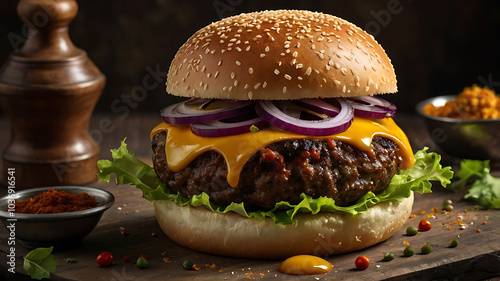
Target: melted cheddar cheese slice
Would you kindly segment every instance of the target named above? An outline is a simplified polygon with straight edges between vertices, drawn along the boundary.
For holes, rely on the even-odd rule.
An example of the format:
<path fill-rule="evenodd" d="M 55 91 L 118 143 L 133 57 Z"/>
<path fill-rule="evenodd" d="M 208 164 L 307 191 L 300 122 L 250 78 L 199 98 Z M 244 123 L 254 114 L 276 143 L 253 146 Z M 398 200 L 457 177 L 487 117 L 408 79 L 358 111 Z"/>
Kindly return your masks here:
<path fill-rule="evenodd" d="M 329 136 L 308 136 L 296 134 L 273 127 L 243 134 L 221 137 L 201 137 L 192 133 L 189 125 L 171 125 L 164 122 L 157 125 L 151 132 L 151 138 L 158 133 L 166 130 L 167 134 L 165 149 L 168 165 L 172 171 L 177 172 L 181 170 L 202 153 L 212 150 L 217 152 L 223 156 L 226 162 L 228 171 L 227 178 L 229 185 L 236 187 L 238 183 L 240 174 L 245 164 L 259 149 L 267 146 L 272 143 L 292 139 L 308 139 L 321 140 L 330 138 L 346 142 L 364 151 L 373 152 L 371 142 L 373 137 L 378 136 L 388 138 L 397 144 L 400 149 L 403 160 L 402 168 L 406 169 L 412 166 L 415 160 L 407 137 L 404 133 L 395 123 L 392 118 L 378 119 L 371 119 L 355 117 L 352 124 L 345 132 Z"/>

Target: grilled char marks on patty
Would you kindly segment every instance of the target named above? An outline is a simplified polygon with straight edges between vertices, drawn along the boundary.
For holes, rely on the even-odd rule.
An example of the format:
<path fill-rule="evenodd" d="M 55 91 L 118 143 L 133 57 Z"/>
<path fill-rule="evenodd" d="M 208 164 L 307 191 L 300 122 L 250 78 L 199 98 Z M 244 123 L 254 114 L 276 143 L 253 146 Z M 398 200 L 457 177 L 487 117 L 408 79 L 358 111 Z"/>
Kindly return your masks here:
<path fill-rule="evenodd" d="M 320 141 L 303 139 L 289 140 L 278 142 L 261 149 L 245 164 L 240 176 L 238 186 L 233 188 L 226 182 L 227 168 L 224 158 L 215 151 L 204 152 L 179 172 L 174 172 L 168 168 L 165 151 L 166 132 L 160 132 L 153 137 L 152 142 L 154 168 L 159 178 L 173 190 L 186 197 L 206 192 L 214 203 L 225 205 L 235 202 L 243 202 L 248 210 L 268 210 L 274 207 L 277 202 L 286 201 L 295 204 L 301 201 L 300 194 L 304 193 L 315 198 L 322 196 L 333 198 L 338 206 L 349 205 L 370 191 L 377 193 L 385 188 L 395 174 L 402 161 L 397 145 L 389 139 L 377 137 L 372 140 L 373 153 L 362 151 L 345 142 L 331 139 Z"/>

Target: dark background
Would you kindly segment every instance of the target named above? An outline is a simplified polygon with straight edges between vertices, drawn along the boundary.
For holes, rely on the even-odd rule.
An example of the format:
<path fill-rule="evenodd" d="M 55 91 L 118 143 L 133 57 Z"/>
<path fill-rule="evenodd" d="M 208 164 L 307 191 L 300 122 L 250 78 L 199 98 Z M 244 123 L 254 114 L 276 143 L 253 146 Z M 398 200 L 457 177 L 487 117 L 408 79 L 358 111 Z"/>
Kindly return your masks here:
<path fill-rule="evenodd" d="M 70 26 L 70 35 L 75 45 L 87 51 L 88 55 L 107 77 L 107 85 L 96 107 L 97 112 L 112 111 L 112 102 L 131 95 L 133 88 L 142 86 L 142 80 L 151 70 L 166 72 L 175 52 L 195 31 L 223 17 L 241 13 L 269 9 L 306 9 L 335 15 L 350 21 L 371 33 L 384 48 L 394 64 L 398 79 L 399 94 L 386 97 L 397 104 L 401 111 L 412 111 L 417 102 L 427 97 L 443 94 L 458 94 L 463 87 L 474 84 L 487 85 L 497 90 L 500 86 L 499 56 L 500 44 L 500 1 L 439 1 L 393 0 L 365 1 L 361 0 L 345 1 L 324 0 L 306 1 L 289 0 L 285 1 L 217 0 L 210 1 L 146 0 L 127 1 L 122 0 L 79 0 L 79 13 Z M 12 41 L 13 35 L 23 36 L 23 23 L 18 17 L 16 11 L 17 0 L 1 0 L 0 5 L 0 64 L 4 63 L 10 53 L 19 48 Z M 156 111 L 177 100 L 166 94 L 163 82 L 147 93 L 147 97 L 130 108 L 133 112 Z"/>

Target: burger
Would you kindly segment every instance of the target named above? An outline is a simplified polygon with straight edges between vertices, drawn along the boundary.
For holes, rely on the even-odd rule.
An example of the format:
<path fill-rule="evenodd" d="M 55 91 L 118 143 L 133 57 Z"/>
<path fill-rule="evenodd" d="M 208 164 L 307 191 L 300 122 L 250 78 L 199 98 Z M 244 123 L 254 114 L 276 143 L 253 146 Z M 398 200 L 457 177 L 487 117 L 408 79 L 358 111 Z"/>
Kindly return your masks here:
<path fill-rule="evenodd" d="M 169 69 L 166 84 L 168 94 L 185 97 L 185 101 L 167 106 L 161 111 L 162 121 L 151 132 L 153 168 L 136 159 L 123 141 L 120 148 L 112 151 L 114 161 L 99 160 L 100 179 L 108 180 L 113 172 L 119 184 L 131 183 L 142 189 L 144 197 L 153 202 L 158 223 L 167 236 L 178 244 L 198 251 L 225 256 L 268 259 L 283 258 L 299 254 L 332 255 L 361 249 L 385 240 L 397 232 L 411 215 L 414 192 L 430 192 L 430 180 L 438 180 L 446 186 L 453 173 L 439 164 L 440 156 L 423 149 L 414 155 L 407 137 L 392 119 L 396 109 L 395 105 L 374 95 L 397 92 L 396 77 L 390 59 L 373 37 L 351 23 L 337 17 L 321 13 L 295 10 L 277 10 L 242 14 L 215 22 L 199 30 L 180 47 Z"/>

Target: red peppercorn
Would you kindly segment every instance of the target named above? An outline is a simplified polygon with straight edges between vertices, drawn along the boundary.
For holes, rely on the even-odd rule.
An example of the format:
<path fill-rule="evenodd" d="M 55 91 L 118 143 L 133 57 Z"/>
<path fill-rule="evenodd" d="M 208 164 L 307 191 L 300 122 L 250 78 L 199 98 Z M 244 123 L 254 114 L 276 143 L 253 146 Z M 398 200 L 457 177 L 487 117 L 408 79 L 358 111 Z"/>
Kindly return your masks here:
<path fill-rule="evenodd" d="M 419 223 L 418 228 L 419 231 L 427 231 L 431 229 L 432 227 L 431 223 L 427 220 L 426 219 L 422 219 Z"/>
<path fill-rule="evenodd" d="M 111 253 L 107 252 L 103 252 L 99 254 L 96 259 L 97 263 L 100 267 L 104 267 L 109 266 L 111 265 L 113 261 L 113 257 Z"/>
<path fill-rule="evenodd" d="M 369 259 L 365 256 L 358 256 L 355 261 L 355 265 L 358 269 L 363 270 L 367 269 L 368 268 L 370 263 Z"/>

